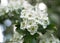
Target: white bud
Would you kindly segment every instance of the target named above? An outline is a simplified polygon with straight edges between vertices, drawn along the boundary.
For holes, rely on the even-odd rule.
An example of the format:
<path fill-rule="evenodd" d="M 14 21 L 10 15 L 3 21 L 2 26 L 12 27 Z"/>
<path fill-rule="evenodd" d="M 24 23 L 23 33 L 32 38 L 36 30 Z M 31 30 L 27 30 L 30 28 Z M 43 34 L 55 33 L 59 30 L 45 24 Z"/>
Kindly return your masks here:
<path fill-rule="evenodd" d="M 47 7 L 44 3 L 40 3 L 39 5 L 39 9 L 42 10 L 48 9 L 47 8 Z"/>
<path fill-rule="evenodd" d="M 40 3 L 39 6 L 40 9 L 43 10 L 47 8 L 47 7 L 44 3 Z"/>

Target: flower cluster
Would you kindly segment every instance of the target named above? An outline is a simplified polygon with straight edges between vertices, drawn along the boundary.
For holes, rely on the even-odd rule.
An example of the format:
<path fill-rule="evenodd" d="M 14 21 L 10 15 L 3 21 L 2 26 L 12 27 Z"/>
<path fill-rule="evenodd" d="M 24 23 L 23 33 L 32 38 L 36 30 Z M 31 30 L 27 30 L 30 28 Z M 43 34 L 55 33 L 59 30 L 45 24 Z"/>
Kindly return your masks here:
<path fill-rule="evenodd" d="M 21 0 L 17 0 L 13 1 L 14 0 L 9 0 L 9 1 L 5 7 L 5 5 L 1 5 L 0 3 L 0 16 L 4 15 L 6 13 L 11 12 L 15 10 L 22 9 L 23 5 L 22 6 L 22 1 Z"/>
<path fill-rule="evenodd" d="M 38 27 L 36 22 L 35 19 L 36 12 L 35 14 L 34 10 L 22 10 L 21 15 L 20 17 L 23 18 L 23 22 L 21 22 L 21 27 L 20 28 L 24 30 L 25 29 L 27 29 L 32 35 L 37 32 Z"/>
<path fill-rule="evenodd" d="M 30 7 L 29 9 L 27 8 L 28 9 L 23 9 L 21 13 L 20 18 L 24 19 L 23 20 L 23 22 L 21 22 L 21 27 L 19 28 L 23 30 L 27 29 L 30 33 L 32 35 L 33 35 L 37 32 L 38 26 L 38 24 L 42 25 L 44 29 L 47 27 L 47 24 L 48 26 L 50 22 L 49 21 L 47 10 L 47 8 L 45 4 L 44 3 L 40 3 L 37 7 Z M 42 7 L 43 7 L 43 8 L 42 9 Z"/>
<path fill-rule="evenodd" d="M 11 15 L 10 11 L 11 12 L 15 10 L 22 9 L 21 14 L 20 17 L 21 18 L 24 20 L 20 23 L 20 26 L 21 24 L 20 29 L 24 30 L 27 29 L 30 33 L 31 35 L 35 35 L 33 34 L 37 33 L 38 28 L 38 24 L 43 25 L 41 26 L 45 29 L 47 26 L 47 24 L 48 26 L 50 22 L 49 21 L 47 10 L 47 7 L 43 2 L 34 6 L 31 5 L 28 1 L 24 0 L 17 0 L 13 1 L 8 1 L 10 2 L 6 5 L 8 6 L 4 6 L 0 5 L 0 16 L 6 14 L 4 13 L 10 13 L 10 15 Z M 11 25 L 11 21 L 7 20 L 3 23 L 7 26 L 9 26 Z M 6 22 L 8 21 L 10 24 L 10 25 Z M 21 8 L 25 8 L 23 9 Z M 8 24 L 9 25 L 7 25 L 7 24 Z"/>
<path fill-rule="evenodd" d="M 17 27 L 14 30 L 15 33 L 14 33 L 13 38 L 10 41 L 14 41 L 12 43 L 15 43 L 15 41 L 18 41 L 18 43 L 22 42 L 21 43 L 24 43 L 24 41 L 27 41 L 25 39 L 27 38 L 28 39 L 29 38 L 29 39 L 27 43 L 32 39 L 34 39 L 35 40 L 35 37 L 37 39 L 37 36 L 39 36 L 39 35 L 41 36 L 43 32 L 40 34 L 41 31 L 38 31 L 40 29 L 40 25 L 42 29 L 42 31 L 48 30 L 48 29 L 46 29 L 47 28 L 47 25 L 48 27 L 50 26 L 49 24 L 50 24 L 49 18 L 48 19 L 47 6 L 42 2 L 41 3 L 38 3 L 34 6 L 30 4 L 30 3 L 27 1 L 26 0 L 10 0 L 8 4 L 7 3 L 3 5 L 0 5 L 0 16 L 4 18 L 1 18 L 1 20 L 0 21 L 4 21 L 4 22 L 1 22 L 1 24 L 0 24 L 0 35 L 2 36 L 0 37 L 1 41 L 0 42 L 2 41 L 3 42 L 4 36 L 3 35 L 3 31 L 6 30 L 6 26 L 7 28 L 10 28 L 11 25 L 15 25 Z M 53 34 L 51 38 L 50 37 L 49 38 L 47 38 L 48 36 L 46 36 L 44 35 L 41 37 L 42 38 L 42 40 L 40 40 L 40 43 L 45 43 L 46 40 L 46 43 L 52 42 L 51 43 L 60 43 L 60 41 L 58 39 L 54 37 Z M 48 35 L 50 33 L 46 31 L 48 34 L 45 34 Z M 36 36 L 32 38 L 32 37 L 30 37 L 30 36 Z M 9 36 L 9 35 L 6 35 L 6 36 Z M 6 15 L 4 15 L 5 13 Z M 2 23 L 3 25 L 1 25 Z M 17 33 L 16 31 L 18 31 Z M 27 31 L 29 32 L 27 33 Z M 24 36 L 26 36 L 26 38 Z M 6 40 L 8 39 L 6 38 Z M 30 34 L 27 34 L 30 33 Z M 6 16 L 4 17 L 4 16 Z M 12 17 L 14 17 L 12 18 Z M 7 19 L 7 18 L 9 18 Z M 4 19 L 2 20 L 2 19 Z M 11 19 L 13 19 L 11 20 Z M 21 20 L 22 19 L 22 21 Z M 19 23 L 21 23 L 19 24 Z M 19 28 L 20 27 L 20 29 Z M 17 30 L 15 31 L 15 30 Z M 27 30 L 25 31 L 25 30 Z M 22 31 L 20 32 L 20 31 Z M 23 32 L 21 33 L 21 32 Z M 37 33 L 35 34 L 35 33 Z M 32 42 L 32 43 L 34 43 Z M 3 16 L 2 15 L 3 15 Z M 20 18 L 19 17 L 20 17 Z M 49 26 L 48 25 L 49 25 Z M 19 30 L 19 31 L 18 31 Z M 39 34 L 39 35 L 38 35 Z M 18 35 L 18 36 L 17 36 Z M 29 36 L 29 37 L 28 37 Z M 40 37 L 39 37 L 40 38 Z M 31 38 L 31 39 L 30 39 Z M 55 40 L 56 39 L 56 40 Z M 26 43 L 26 42 L 25 42 Z"/>

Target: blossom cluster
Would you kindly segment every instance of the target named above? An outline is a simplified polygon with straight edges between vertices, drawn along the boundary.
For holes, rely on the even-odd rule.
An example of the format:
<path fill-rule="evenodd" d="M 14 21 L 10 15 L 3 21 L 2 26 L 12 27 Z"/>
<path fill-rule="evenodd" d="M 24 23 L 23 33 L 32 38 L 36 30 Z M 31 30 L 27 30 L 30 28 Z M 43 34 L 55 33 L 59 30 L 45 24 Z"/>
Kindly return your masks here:
<path fill-rule="evenodd" d="M 21 24 L 20 29 L 25 30 L 26 29 L 31 33 L 29 34 L 33 35 L 37 32 L 38 28 L 38 24 L 43 25 L 41 26 L 45 29 L 47 26 L 48 25 L 50 24 L 48 16 L 47 9 L 46 5 L 43 3 L 41 3 L 35 6 L 34 7 L 30 5 L 31 6 L 29 6 L 29 2 L 27 6 L 26 5 L 27 8 L 28 9 L 23 9 L 21 13 L 20 18 L 24 19 L 23 20 L 23 22 L 21 22 Z M 28 5 L 30 8 L 27 7 Z"/>
<path fill-rule="evenodd" d="M 38 4 L 37 4 L 34 6 L 31 5 L 28 1 L 24 0 L 20 1 L 22 0 L 16 0 L 14 1 L 9 1 L 8 5 L 6 6 L 4 6 L 0 5 L 0 16 L 5 14 L 6 13 L 7 13 L 14 10 L 21 9 L 22 9 L 21 14 L 20 17 L 21 18 L 23 19 L 23 22 L 21 22 L 20 30 L 21 29 L 23 30 L 26 29 L 31 33 L 29 34 L 33 35 L 37 32 L 38 28 L 38 24 L 43 25 L 41 26 L 45 29 L 47 26 L 48 25 L 50 24 L 47 11 L 47 6 L 42 2 Z M 25 8 L 23 9 L 21 8 Z"/>
<path fill-rule="evenodd" d="M 27 30 L 31 35 L 34 35 L 36 33 L 38 34 L 38 29 L 39 29 L 39 26 L 38 25 L 41 25 L 43 29 L 46 29 L 47 27 L 50 24 L 50 22 L 48 17 L 48 13 L 47 13 L 47 6 L 42 2 L 41 3 L 38 3 L 34 6 L 31 5 L 28 1 L 25 0 L 15 0 L 14 2 L 13 0 L 9 1 L 9 3 L 7 4 L 7 6 L 5 6 L 6 4 L 5 5 L 0 5 L 0 16 L 4 15 L 5 13 L 8 13 L 8 16 L 15 16 L 16 17 L 17 16 L 12 14 L 11 12 L 14 11 L 18 12 L 18 9 L 21 9 L 21 12 L 19 12 L 20 18 L 18 17 L 19 18 L 19 22 L 20 22 L 20 29 L 22 29 L 22 30 Z M 3 38 L 5 37 L 3 36 L 3 31 L 4 31 L 4 29 L 6 29 L 6 27 L 10 27 L 12 25 L 13 22 L 9 19 L 4 20 L 3 25 L 0 24 L 0 35 L 1 35 L 1 38 L 0 39 L 2 40 L 0 42 L 2 41 L 3 42 Z M 45 38 L 45 34 L 40 42 L 40 43 L 44 43 L 46 41 L 46 43 L 49 43 L 50 41 L 52 41 L 52 43 L 55 43 L 57 42 L 60 43 L 59 40 L 54 37 L 53 35 L 51 38 L 48 38 L 47 37 Z M 16 29 L 14 31 L 15 32 L 13 38 L 10 40 L 15 41 L 19 39 L 19 41 L 17 41 L 23 43 L 24 40 L 23 38 L 24 38 L 25 34 L 23 35 L 21 35 L 15 31 Z M 20 22 L 20 19 L 22 19 L 22 22 Z M 47 33 L 49 33 L 48 31 Z M 17 20 L 16 21 L 18 22 Z M 48 39 L 50 39 L 48 40 Z M 15 13 L 14 13 L 15 14 Z M 15 19 L 14 19 L 15 20 Z M 2 30 L 2 31 L 1 31 Z M 17 36 L 18 35 L 18 36 Z M 56 40 L 55 40 L 56 39 Z M 22 41 L 22 42 L 21 41 Z M 43 42 L 44 41 L 44 42 Z M 15 42 L 14 43 L 15 43 Z"/>
<path fill-rule="evenodd" d="M 22 2 L 23 4 L 23 0 L 21 1 L 22 0 L 18 0 L 12 1 L 14 0 L 9 0 L 9 1 L 6 6 L 5 4 L 3 5 L 2 6 L 0 2 L 0 16 L 4 15 L 6 13 L 11 12 L 15 10 L 20 9 L 23 7 Z"/>

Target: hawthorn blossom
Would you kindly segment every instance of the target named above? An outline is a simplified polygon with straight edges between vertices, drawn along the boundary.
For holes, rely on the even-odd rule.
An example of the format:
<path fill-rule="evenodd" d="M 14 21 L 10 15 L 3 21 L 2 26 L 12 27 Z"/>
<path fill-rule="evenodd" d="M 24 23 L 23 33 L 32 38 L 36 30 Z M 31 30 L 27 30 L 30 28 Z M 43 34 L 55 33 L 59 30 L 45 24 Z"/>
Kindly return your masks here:
<path fill-rule="evenodd" d="M 30 9 L 26 10 L 22 10 L 21 15 L 20 17 L 23 18 L 31 19 L 35 19 L 35 11 Z"/>
<path fill-rule="evenodd" d="M 35 9 L 33 9 L 32 7 L 30 9 L 23 9 L 20 16 L 20 18 L 22 18 L 23 19 L 23 22 L 21 22 L 21 27 L 20 28 L 24 30 L 24 29 L 27 29 L 30 32 L 31 35 L 35 33 L 35 31 L 37 31 L 38 28 L 38 24 L 42 25 L 43 28 L 45 29 L 45 28 L 47 28 L 47 27 L 51 23 L 49 22 L 48 13 L 47 13 L 47 8 L 46 5 L 44 3 L 41 3 L 37 7 L 35 7 Z M 37 26 L 37 28 L 34 29 L 34 31 L 32 30 L 32 27 L 31 26 L 33 26 L 34 27 Z M 33 32 L 32 32 L 33 31 Z M 32 34 L 31 33 L 32 33 Z"/>
<path fill-rule="evenodd" d="M 42 25 L 44 29 L 45 28 L 48 27 L 46 26 L 50 24 L 47 11 L 47 7 L 43 2 L 41 3 L 36 5 L 35 8 L 37 12 L 38 15 L 37 18 L 36 22 Z"/>
<path fill-rule="evenodd" d="M 37 32 L 38 26 L 36 25 L 32 26 L 31 27 L 27 29 L 30 33 L 32 35 L 33 35 Z"/>
<path fill-rule="evenodd" d="M 34 10 L 30 9 L 26 10 L 25 8 L 24 10 L 22 10 L 20 17 L 21 18 L 24 20 L 21 22 L 21 27 L 20 28 L 24 30 L 25 29 L 26 29 L 31 33 L 29 34 L 33 35 L 37 32 L 38 26 L 35 20 L 36 15 L 35 17 L 36 13 Z"/>

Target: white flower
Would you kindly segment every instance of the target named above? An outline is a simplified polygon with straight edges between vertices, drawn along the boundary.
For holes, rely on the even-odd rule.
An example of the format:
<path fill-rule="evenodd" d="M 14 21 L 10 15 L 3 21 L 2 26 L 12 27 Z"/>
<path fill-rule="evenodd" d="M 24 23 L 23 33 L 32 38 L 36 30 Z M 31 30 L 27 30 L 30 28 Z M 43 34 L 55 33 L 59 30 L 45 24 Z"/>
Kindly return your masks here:
<path fill-rule="evenodd" d="M 43 27 L 44 28 L 48 27 L 46 26 L 50 24 L 49 20 L 47 19 L 48 20 L 42 19 L 41 18 L 40 23 Z"/>
<path fill-rule="evenodd" d="M 27 20 L 25 20 L 22 22 L 21 23 L 20 29 L 25 30 L 25 29 L 27 25 Z"/>
<path fill-rule="evenodd" d="M 44 29 L 45 27 L 46 29 L 47 25 L 51 24 L 50 23 L 49 18 L 47 17 L 43 17 L 39 16 L 41 17 L 37 16 L 35 19 L 36 23 L 42 25 Z"/>
<path fill-rule="evenodd" d="M 37 25 L 35 21 L 33 20 L 27 20 L 27 29 L 31 27 L 32 26 L 33 26 Z"/>
<path fill-rule="evenodd" d="M 37 25 L 35 21 L 33 20 L 23 19 L 23 23 L 22 21 L 21 24 L 20 28 L 23 30 L 30 28 L 32 27 L 30 26 L 33 26 Z"/>
<path fill-rule="evenodd" d="M 20 17 L 21 18 L 26 18 L 26 10 L 22 10 Z"/>
<path fill-rule="evenodd" d="M 33 35 L 37 32 L 38 26 L 36 24 L 35 26 L 31 26 L 31 27 L 27 29 L 30 33 L 32 35 Z"/>
<path fill-rule="evenodd" d="M 30 19 L 35 19 L 35 15 L 36 15 L 35 11 L 31 9 L 25 10 L 26 9 L 22 10 L 20 17 L 22 18 L 26 18 L 32 20 Z"/>
<path fill-rule="evenodd" d="M 48 27 L 46 26 L 50 24 L 47 11 L 47 7 L 43 2 L 41 3 L 36 5 L 35 7 L 36 13 L 37 11 L 36 19 L 35 19 L 37 23 L 43 26 L 43 28 L 44 28 Z"/>

